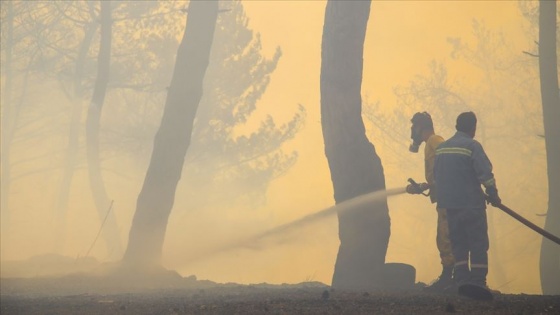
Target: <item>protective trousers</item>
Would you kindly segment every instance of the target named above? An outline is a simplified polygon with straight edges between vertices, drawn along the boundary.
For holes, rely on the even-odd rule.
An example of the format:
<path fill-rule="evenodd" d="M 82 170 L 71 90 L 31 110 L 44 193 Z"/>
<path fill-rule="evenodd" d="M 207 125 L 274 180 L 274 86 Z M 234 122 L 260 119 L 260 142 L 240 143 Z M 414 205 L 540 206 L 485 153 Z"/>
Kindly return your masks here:
<path fill-rule="evenodd" d="M 459 284 L 466 283 L 471 283 L 483 286 L 486 286 L 486 279 L 488 271 L 488 253 L 489 245 L 486 212 L 485 208 L 478 208 L 476 209 L 447 209 L 447 215 L 449 227 L 449 232 L 454 258 L 455 256 L 455 279 Z"/>
<path fill-rule="evenodd" d="M 440 254 L 441 264 L 445 267 L 453 267 L 455 262 L 454 255 L 453 257 L 451 242 L 449 236 L 449 228 L 447 218 L 447 213 L 446 209 L 437 208 L 438 217 L 437 226 L 436 243 Z"/>

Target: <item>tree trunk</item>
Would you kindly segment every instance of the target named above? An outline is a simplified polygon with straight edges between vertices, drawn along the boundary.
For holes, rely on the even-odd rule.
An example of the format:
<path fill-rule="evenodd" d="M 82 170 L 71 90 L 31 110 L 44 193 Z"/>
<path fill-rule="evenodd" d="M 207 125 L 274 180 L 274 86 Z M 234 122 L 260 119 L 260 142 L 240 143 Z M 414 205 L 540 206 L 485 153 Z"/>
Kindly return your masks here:
<path fill-rule="evenodd" d="M 337 204 L 362 194 L 385 189 L 385 182 L 382 164 L 372 144 L 367 139 L 361 113 L 361 88 L 363 61 L 363 48 L 371 1 L 341 1 L 329 0 L 326 9 L 322 41 L 321 86 L 321 117 L 326 156 L 328 160 L 334 191 L 334 197 Z M 390 233 L 390 221 L 386 200 L 376 205 L 364 205 L 352 212 L 338 213 L 340 245 L 332 282 L 333 287 L 352 289 L 379 287 L 386 255 Z"/>
<path fill-rule="evenodd" d="M 213 39 L 218 10 L 218 1 L 191 1 L 189 5 L 187 22 L 183 38 L 178 50 L 174 73 L 169 87 L 168 94 L 160 127 L 155 137 L 152 155 L 143 186 L 137 201 L 137 206 L 130 232 L 128 246 L 123 260 L 127 263 L 143 266 L 161 266 L 162 250 L 168 219 L 173 206 L 177 184 L 180 179 L 186 153 L 190 143 L 195 114 L 202 95 L 204 77 L 209 61 L 210 51 Z"/>
<path fill-rule="evenodd" d="M 97 28 L 97 23 L 93 22 L 85 27 L 84 37 L 81 44 L 76 61 L 75 70 L 73 81 L 74 87 L 71 101 L 72 105 L 72 110 L 70 118 L 70 127 L 68 137 L 68 145 L 66 152 L 65 161 L 63 165 L 63 172 L 55 210 L 56 211 L 55 246 L 55 252 L 62 253 L 64 247 L 66 236 L 66 218 L 68 211 L 68 202 L 72 180 L 77 162 L 77 156 L 79 148 L 80 123 L 83 107 L 83 88 L 82 83 L 86 56 Z"/>
<path fill-rule="evenodd" d="M 2 93 L 1 134 L 1 152 L 0 164 L 1 169 L 0 198 L 0 220 L 2 236 L 2 243 L 6 242 L 9 238 L 10 216 L 9 202 L 11 177 L 10 150 L 12 139 L 12 125 L 13 121 L 12 112 L 13 103 L 12 94 L 13 87 L 12 86 L 13 79 L 12 66 L 13 30 L 13 22 L 14 18 L 12 0 L 6 3 L 7 8 L 6 23 L 5 61 L 3 69 L 5 81 Z M 0 246 L 3 250 L 6 246 Z"/>
<path fill-rule="evenodd" d="M 546 148 L 549 196 L 548 209 L 544 229 L 556 235 L 560 235 L 560 126 L 557 121 L 560 117 L 560 101 L 558 79 L 556 41 L 556 1 L 541 0 L 539 8 L 539 60 L 540 80 L 544 125 Z M 560 247 L 547 239 L 543 238 L 541 249 L 540 265 L 541 283 L 543 294 L 560 295 Z"/>
<path fill-rule="evenodd" d="M 87 155 L 90 186 L 100 220 L 100 224 L 104 224 L 102 234 L 105 241 L 109 257 L 112 261 L 122 256 L 122 250 L 120 238 L 115 217 L 113 211 L 108 212 L 110 203 L 104 184 L 101 172 L 99 149 L 99 136 L 101 112 L 106 93 L 110 70 L 111 44 L 112 38 L 111 1 L 100 1 L 101 6 L 100 17 L 101 28 L 100 45 L 98 57 L 98 64 L 97 75 L 92 97 L 86 120 Z"/>

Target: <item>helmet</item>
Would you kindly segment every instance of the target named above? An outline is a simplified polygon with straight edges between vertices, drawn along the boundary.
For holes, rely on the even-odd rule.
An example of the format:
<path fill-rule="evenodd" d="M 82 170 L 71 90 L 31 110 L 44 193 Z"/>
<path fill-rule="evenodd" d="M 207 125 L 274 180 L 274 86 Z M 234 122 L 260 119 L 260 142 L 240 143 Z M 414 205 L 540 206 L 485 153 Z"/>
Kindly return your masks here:
<path fill-rule="evenodd" d="M 416 113 L 415 113 L 411 120 L 412 124 L 421 128 L 422 129 L 433 130 L 433 122 L 431 117 L 429 113 L 425 112 L 418 112 Z"/>

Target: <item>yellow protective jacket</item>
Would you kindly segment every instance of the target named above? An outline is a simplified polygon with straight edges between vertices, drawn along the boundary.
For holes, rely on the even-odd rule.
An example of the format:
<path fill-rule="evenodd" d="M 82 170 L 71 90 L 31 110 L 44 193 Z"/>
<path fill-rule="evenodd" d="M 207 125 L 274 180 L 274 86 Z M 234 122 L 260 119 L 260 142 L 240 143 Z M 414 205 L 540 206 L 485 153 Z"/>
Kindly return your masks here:
<path fill-rule="evenodd" d="M 437 247 L 439 251 L 442 265 L 450 267 L 454 265 L 455 262 L 449 237 L 449 232 L 447 218 L 447 213 L 446 209 L 437 208 L 438 216 L 436 240 Z M 440 136 L 434 134 L 427 139 L 425 149 L 425 175 L 427 183 L 430 185 L 430 199 L 432 203 L 436 203 L 436 186 L 434 172 L 436 150 L 440 144 L 444 142 L 444 139 Z"/>
<path fill-rule="evenodd" d="M 445 141 L 441 136 L 434 134 L 429 137 L 426 141 L 425 150 L 425 176 L 426 180 L 430 187 L 430 199 L 432 203 L 436 203 L 436 191 L 434 175 L 434 168 L 436 152 L 437 147 L 443 142 Z"/>

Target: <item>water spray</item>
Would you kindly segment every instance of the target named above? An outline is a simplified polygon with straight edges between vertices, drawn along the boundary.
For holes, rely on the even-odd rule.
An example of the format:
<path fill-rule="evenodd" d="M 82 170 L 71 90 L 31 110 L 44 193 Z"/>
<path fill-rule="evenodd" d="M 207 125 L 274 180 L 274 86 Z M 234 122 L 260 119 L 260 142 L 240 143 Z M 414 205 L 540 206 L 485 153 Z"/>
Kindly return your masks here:
<path fill-rule="evenodd" d="M 258 242 L 265 239 L 274 236 L 278 236 L 314 223 L 335 214 L 345 212 L 352 211 L 360 206 L 364 204 L 374 204 L 384 200 L 390 196 L 402 194 L 406 192 L 406 187 L 377 191 L 361 195 L 338 204 L 308 215 L 301 218 L 248 237 L 241 238 L 204 251 L 191 256 L 186 264 L 207 258 L 214 255 L 231 250 L 241 248 L 246 248 L 253 249 L 258 248 Z"/>

